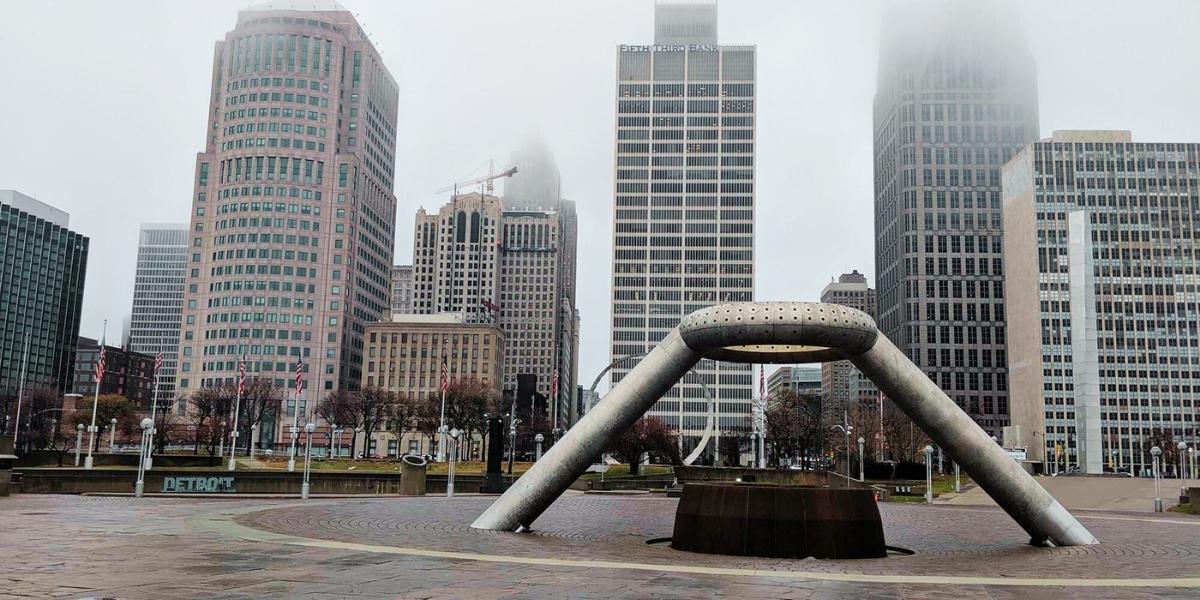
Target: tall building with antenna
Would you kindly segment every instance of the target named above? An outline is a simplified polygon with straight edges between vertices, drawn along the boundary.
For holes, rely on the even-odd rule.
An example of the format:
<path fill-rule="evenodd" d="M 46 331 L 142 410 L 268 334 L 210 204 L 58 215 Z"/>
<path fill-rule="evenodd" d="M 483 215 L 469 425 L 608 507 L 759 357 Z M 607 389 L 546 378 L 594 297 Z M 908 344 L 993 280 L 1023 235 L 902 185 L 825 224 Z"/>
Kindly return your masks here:
<path fill-rule="evenodd" d="M 720 45 L 717 36 L 717 6 L 715 2 L 656 2 L 654 45 L 621 45 L 617 51 L 614 234 L 611 359 L 645 354 L 675 327 L 683 315 L 717 303 L 754 300 L 754 251 L 756 47 L 752 45 Z M 704 379 L 718 401 L 717 432 L 749 431 L 754 382 L 750 365 L 720 364 L 707 360 L 659 400 L 649 412 L 683 435 L 685 452 L 694 446 L 707 426 L 708 406 L 697 376 Z M 619 382 L 637 361 L 618 362 L 611 375 L 611 384 Z"/>

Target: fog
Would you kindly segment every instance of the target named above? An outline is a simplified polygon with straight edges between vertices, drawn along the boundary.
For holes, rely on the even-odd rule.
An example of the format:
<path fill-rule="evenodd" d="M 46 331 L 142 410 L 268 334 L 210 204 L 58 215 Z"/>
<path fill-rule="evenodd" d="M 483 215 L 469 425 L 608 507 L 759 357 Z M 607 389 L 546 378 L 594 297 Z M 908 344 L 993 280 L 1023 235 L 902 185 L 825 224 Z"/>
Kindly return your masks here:
<path fill-rule="evenodd" d="M 196 153 L 203 149 L 214 43 L 225 35 L 249 1 L 2 2 L 0 18 L 0 188 L 13 188 L 71 213 L 71 227 L 92 238 L 81 335 L 99 337 L 102 319 L 109 319 L 109 340 L 115 339 L 130 309 L 139 222 L 186 222 Z M 543 139 L 561 170 L 563 196 L 577 202 L 580 222 L 579 295 L 583 323 L 580 378 L 586 385 L 607 362 L 616 45 L 652 42 L 653 0 L 427 1 L 344 0 L 370 35 L 401 88 L 396 187 L 398 200 L 395 263 L 410 263 L 413 215 L 418 207 L 434 208 L 447 200 L 432 191 L 477 174 L 490 157 L 502 164 L 527 138 Z M 879 36 L 886 3 L 875 1 L 723 1 L 720 6 L 720 42 L 758 45 L 757 208 L 757 299 L 816 299 L 830 277 L 854 268 L 874 277 L 872 201 L 872 103 Z M 1038 67 L 1041 136 L 1057 129 L 1130 129 L 1136 141 L 1200 141 L 1200 119 L 1197 115 L 1200 2 L 1187 1 L 1025 1 L 1016 3 Z"/>

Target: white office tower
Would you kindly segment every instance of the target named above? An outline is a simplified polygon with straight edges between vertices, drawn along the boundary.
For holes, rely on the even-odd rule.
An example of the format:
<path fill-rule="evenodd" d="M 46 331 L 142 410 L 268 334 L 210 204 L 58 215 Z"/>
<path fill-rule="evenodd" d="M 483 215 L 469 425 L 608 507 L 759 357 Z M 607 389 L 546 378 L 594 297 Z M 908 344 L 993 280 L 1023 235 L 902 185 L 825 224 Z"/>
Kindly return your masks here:
<path fill-rule="evenodd" d="M 655 4 L 655 45 L 621 45 L 618 54 L 612 327 L 611 358 L 642 354 L 653 348 L 689 312 L 719 303 L 754 300 L 754 167 L 756 47 L 749 45 L 718 45 L 716 2 L 662 3 Z M 648 412 L 682 433 L 685 455 L 696 445 L 707 424 L 707 402 L 697 377 L 703 377 L 719 403 L 718 431 L 750 430 L 753 383 L 751 366 L 704 361 L 661 399 Z M 610 382 L 616 384 L 637 362 L 633 358 L 614 367 Z"/>
<path fill-rule="evenodd" d="M 169 407 L 176 396 L 176 381 L 188 251 L 188 223 L 172 224 L 142 224 L 140 231 L 128 341 L 129 350 L 155 356 L 162 354 L 163 364 L 158 375 L 158 399 L 160 408 Z M 183 411 L 183 402 L 176 409 Z"/>

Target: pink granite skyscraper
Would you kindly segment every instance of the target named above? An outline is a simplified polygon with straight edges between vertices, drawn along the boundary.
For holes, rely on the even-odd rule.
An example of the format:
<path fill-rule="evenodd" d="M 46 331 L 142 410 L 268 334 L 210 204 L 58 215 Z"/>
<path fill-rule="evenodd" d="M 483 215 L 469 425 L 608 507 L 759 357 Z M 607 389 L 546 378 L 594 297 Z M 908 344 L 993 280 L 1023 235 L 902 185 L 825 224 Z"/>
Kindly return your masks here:
<path fill-rule="evenodd" d="M 205 147 L 196 160 L 178 378 L 180 395 L 236 379 L 241 358 L 246 357 L 248 375 L 290 391 L 297 361 L 305 363 L 305 414 L 310 414 L 315 400 L 333 390 L 356 387 L 361 375 L 363 326 L 388 312 L 396 201 L 393 191 L 395 159 L 398 86 L 352 14 L 333 2 L 312 10 L 294 10 L 288 3 L 266 4 L 240 12 L 234 29 L 215 45 Z M 285 416 L 291 417 L 291 391 Z"/>

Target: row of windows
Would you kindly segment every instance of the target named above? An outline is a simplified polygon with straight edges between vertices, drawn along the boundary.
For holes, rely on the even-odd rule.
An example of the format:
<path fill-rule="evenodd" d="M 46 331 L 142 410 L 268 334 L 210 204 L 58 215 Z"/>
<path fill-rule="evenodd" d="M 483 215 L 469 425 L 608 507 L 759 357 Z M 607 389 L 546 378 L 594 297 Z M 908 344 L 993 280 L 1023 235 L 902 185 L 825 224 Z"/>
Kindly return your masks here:
<path fill-rule="evenodd" d="M 686 84 L 687 96 L 700 97 L 754 97 L 754 84 L 747 83 L 729 84 L 704 83 Z M 654 97 L 684 97 L 685 84 L 681 83 L 659 84 L 639 83 L 623 83 L 618 85 L 618 96 L 623 97 L 650 97 L 652 89 Z"/>
<path fill-rule="evenodd" d="M 617 138 L 619 140 L 653 140 L 657 141 L 668 140 L 754 140 L 754 133 L 753 129 L 727 128 L 718 130 L 714 128 L 690 129 L 673 129 L 661 128 L 651 129 L 629 128 L 619 128 Z"/>
<path fill-rule="evenodd" d="M 717 274 L 719 266 L 719 274 L 753 274 L 753 265 L 748 264 L 728 263 L 715 264 L 711 263 L 689 263 L 682 265 L 678 263 L 642 263 L 616 262 L 614 266 L 614 273 L 645 273 L 648 265 L 650 273 L 661 274 L 675 274 L 679 273 L 696 274 Z"/>
<path fill-rule="evenodd" d="M 618 167 L 658 166 L 685 166 L 685 156 L 655 156 L 618 156 L 617 161 Z M 720 166 L 753 167 L 754 156 L 694 156 L 688 155 L 686 159 L 686 166 L 708 166 L 713 167 L 718 166 L 718 158 Z"/>
<path fill-rule="evenodd" d="M 217 214 L 264 211 L 307 215 L 311 214 L 320 215 L 321 211 L 320 206 L 303 205 L 265 202 L 241 202 L 220 205 L 217 210 Z M 345 209 L 338 208 L 335 215 L 340 218 L 345 216 Z"/>
<path fill-rule="evenodd" d="M 715 127 L 719 125 L 727 127 L 754 127 L 754 115 L 736 115 L 717 115 L 693 115 L 685 117 L 681 116 L 658 115 L 654 116 L 618 116 L 617 127 L 681 127 L 685 126 L 690 127 Z"/>
<path fill-rule="evenodd" d="M 226 122 L 234 120 L 247 118 L 268 117 L 293 118 L 298 121 L 308 120 L 324 123 L 328 121 L 328 113 L 316 111 L 308 111 L 286 107 L 281 108 L 277 107 L 259 107 L 261 108 L 238 109 L 225 112 L 223 116 Z"/>
<path fill-rule="evenodd" d="M 697 113 L 754 113 L 754 100 L 748 99 L 739 100 L 636 100 L 618 100 L 618 114 L 625 115 L 643 113 L 666 114 Z"/>
<path fill-rule="evenodd" d="M 644 290 L 627 289 L 613 291 L 614 301 L 687 302 L 700 302 L 715 303 L 752 301 L 753 291 L 701 290 L 689 290 L 685 291 L 675 290 Z"/>
<path fill-rule="evenodd" d="M 698 180 L 748 180 L 754 178 L 753 171 L 748 169 L 721 169 L 718 174 L 718 169 L 690 169 L 685 172 L 683 169 L 618 169 L 616 177 L 619 180 L 643 180 L 647 179 L 662 180 L 682 180 L 686 177 L 687 181 Z"/>
<path fill-rule="evenodd" d="M 728 154 L 732 153 L 753 154 L 753 143 L 745 143 L 729 142 L 720 144 L 708 142 L 668 143 L 620 142 L 617 145 L 617 153 L 622 154 L 639 153 L 643 154 L 652 152 L 656 154 L 684 154 L 686 149 L 686 154 L 715 154 L 719 152 Z"/>
<path fill-rule="evenodd" d="M 650 260 L 655 262 L 664 261 L 678 261 L 686 258 L 687 261 L 753 261 L 753 251 L 733 250 L 706 250 L 694 249 L 683 252 L 679 250 L 652 250 L 648 253 L 646 249 L 617 248 L 614 253 L 614 259 L 627 261 L 636 260 L 646 261 L 648 254 Z"/>
<path fill-rule="evenodd" d="M 723 278 L 709 277 L 688 277 L 684 278 L 674 277 L 641 277 L 617 276 L 613 278 L 613 287 L 644 287 L 661 288 L 676 288 L 680 287 L 693 288 L 718 288 L 718 282 L 721 288 L 753 288 L 753 281 L 752 277 L 727 277 Z"/>
<path fill-rule="evenodd" d="M 311 185 L 315 183 L 319 185 L 323 183 L 324 161 L 309 159 L 294 158 L 286 156 L 248 156 L 221 160 L 219 167 L 219 184 L 267 180 L 301 182 L 301 176 L 303 172 L 303 183 Z"/>
<path fill-rule="evenodd" d="M 297 198 L 320 201 L 322 197 L 322 192 L 318 190 L 264 186 L 250 186 L 232 187 L 226 186 L 217 193 L 217 198 L 223 199 L 254 196 L 287 198 Z M 202 192 L 198 198 L 199 202 L 206 202 L 206 194 Z M 344 203 L 344 194 L 339 193 L 339 203 Z"/>
<path fill-rule="evenodd" d="M 634 216 L 618 217 L 618 221 L 615 226 L 615 233 L 714 233 L 742 233 L 749 234 L 753 233 L 753 222 L 726 222 L 722 223 L 682 222 L 677 219 L 672 221 L 660 222 L 645 222 L 644 211 L 640 211 L 644 214 L 640 217 Z M 639 222 L 628 222 L 622 219 L 632 219 Z"/>
<path fill-rule="evenodd" d="M 215 245 L 237 244 L 242 245 L 248 243 L 256 243 L 280 245 L 284 244 L 317 247 L 319 238 L 300 235 L 270 234 L 245 233 L 214 236 L 213 241 Z M 335 262 L 340 262 L 336 255 Z"/>
<path fill-rule="evenodd" d="M 616 207 L 644 207 L 648 205 L 654 207 L 683 207 L 686 199 L 686 207 L 715 207 L 719 204 L 721 208 L 742 206 L 747 207 L 753 206 L 753 196 L 730 195 L 721 197 L 710 195 L 701 195 L 693 194 L 688 196 L 670 195 L 639 196 L 617 195 L 616 200 Z"/>
<path fill-rule="evenodd" d="M 221 230 L 235 228 L 260 227 L 264 228 L 297 229 L 316 232 L 320 230 L 320 222 L 304 220 L 259 217 L 221 219 L 216 222 L 216 229 Z M 334 223 L 335 231 L 339 233 L 344 232 L 345 225 L 341 223 Z M 314 235 L 313 240 L 317 239 Z"/>
<path fill-rule="evenodd" d="M 209 292 L 246 290 L 295 292 L 313 294 L 315 289 L 312 283 L 272 280 L 268 281 L 262 280 L 228 280 L 209 283 Z M 338 294 L 339 286 L 333 286 L 333 293 Z M 189 315 L 189 324 L 194 317 Z M 198 273 L 192 276 L 198 277 Z M 195 292 L 194 288 L 191 292 Z"/>
<path fill-rule="evenodd" d="M 292 33 L 259 33 L 236 38 L 227 45 L 227 52 L 222 58 L 228 57 L 227 75 L 232 76 L 244 73 L 251 73 L 265 71 L 296 71 L 326 77 L 330 75 L 330 61 L 333 50 L 331 40 Z"/>

